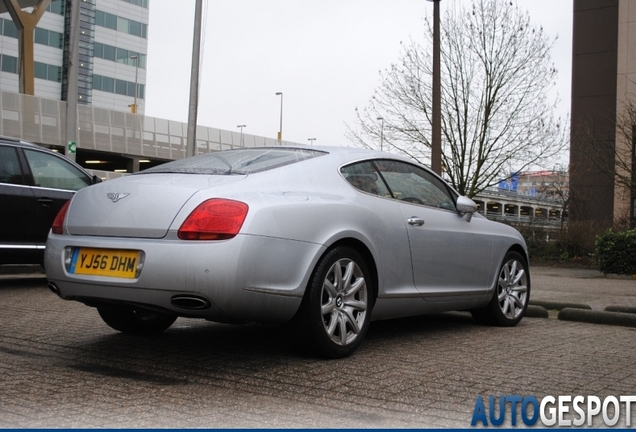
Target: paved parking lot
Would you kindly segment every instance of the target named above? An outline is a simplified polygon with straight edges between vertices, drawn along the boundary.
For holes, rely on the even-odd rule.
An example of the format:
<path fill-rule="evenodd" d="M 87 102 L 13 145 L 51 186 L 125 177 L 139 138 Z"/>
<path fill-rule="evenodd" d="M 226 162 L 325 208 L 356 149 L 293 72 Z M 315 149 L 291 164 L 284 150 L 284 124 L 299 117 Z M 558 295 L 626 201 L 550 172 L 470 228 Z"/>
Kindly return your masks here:
<path fill-rule="evenodd" d="M 134 337 L 116 333 L 102 323 L 95 310 L 74 302 L 61 301 L 48 290 L 44 279 L 36 274 L 26 278 L 2 277 L 0 285 L 0 427 L 210 427 L 407 427 L 469 427 L 477 396 L 520 394 L 541 397 L 548 395 L 627 395 L 636 393 L 636 329 L 527 317 L 516 328 L 494 328 L 477 325 L 467 314 L 457 313 L 373 323 L 365 342 L 355 355 L 344 360 L 324 361 L 298 355 L 281 327 L 253 325 L 233 326 L 181 318 L 168 331 L 154 337 Z M 545 285 L 552 276 L 548 273 L 534 279 L 537 295 L 551 296 Z M 624 281 L 626 296 L 636 282 Z"/>

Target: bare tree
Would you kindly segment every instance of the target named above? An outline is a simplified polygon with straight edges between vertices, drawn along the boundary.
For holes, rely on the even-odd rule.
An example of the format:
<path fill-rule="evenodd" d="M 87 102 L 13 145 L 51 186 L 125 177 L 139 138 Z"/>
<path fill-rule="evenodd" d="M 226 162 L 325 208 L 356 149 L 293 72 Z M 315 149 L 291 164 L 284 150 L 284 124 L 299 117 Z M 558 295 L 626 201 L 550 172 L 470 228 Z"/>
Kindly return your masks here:
<path fill-rule="evenodd" d="M 555 156 L 567 148 L 566 127 L 553 114 L 557 100 L 548 100 L 547 93 L 554 86 L 557 73 L 549 57 L 553 43 L 540 28 L 532 26 L 528 15 L 511 2 L 499 0 L 475 0 L 470 8 L 463 2 L 450 3 L 441 23 L 442 105 L 442 159 L 444 175 L 460 193 L 471 197 L 514 173 L 545 163 L 552 166 Z M 354 144 L 377 149 L 382 139 L 384 148 L 406 155 L 422 163 L 429 164 L 431 141 L 432 24 L 427 17 L 423 43 L 413 41 L 404 45 L 399 62 L 380 73 L 381 81 L 369 103 L 363 110 L 357 110 L 356 125 L 347 125 L 347 136 Z"/>
<path fill-rule="evenodd" d="M 556 165 L 552 171 L 547 171 L 548 182 L 542 184 L 536 187 L 536 191 L 540 196 L 557 201 L 560 205 L 560 234 L 562 238 L 565 228 L 565 222 L 567 218 L 568 208 L 570 202 L 569 179 L 567 167 Z"/>

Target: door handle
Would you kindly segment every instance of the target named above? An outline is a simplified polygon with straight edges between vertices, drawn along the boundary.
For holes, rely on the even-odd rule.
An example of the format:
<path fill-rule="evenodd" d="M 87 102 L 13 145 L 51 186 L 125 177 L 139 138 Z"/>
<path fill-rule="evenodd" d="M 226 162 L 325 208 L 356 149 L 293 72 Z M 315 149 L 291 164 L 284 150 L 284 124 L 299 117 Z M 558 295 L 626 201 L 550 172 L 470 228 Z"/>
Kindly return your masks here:
<path fill-rule="evenodd" d="M 411 217 L 407 219 L 408 224 L 416 226 L 421 226 L 425 224 L 424 220 L 418 217 L 414 216 Z"/>

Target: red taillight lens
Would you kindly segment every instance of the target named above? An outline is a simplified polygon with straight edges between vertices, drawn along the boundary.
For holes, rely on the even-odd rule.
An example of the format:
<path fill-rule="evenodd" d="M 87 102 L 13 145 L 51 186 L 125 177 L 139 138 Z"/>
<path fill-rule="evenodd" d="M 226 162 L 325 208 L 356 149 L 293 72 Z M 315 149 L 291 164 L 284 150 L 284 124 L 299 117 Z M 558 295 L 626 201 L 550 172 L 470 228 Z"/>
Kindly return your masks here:
<path fill-rule="evenodd" d="M 246 217 L 249 208 L 248 205 L 242 202 L 224 199 L 210 199 L 199 205 L 186 219 L 178 231 L 178 238 L 185 240 L 219 240 L 230 239 L 237 235 Z"/>
<path fill-rule="evenodd" d="M 66 214 L 70 205 L 70 199 L 62 206 L 55 218 L 51 229 L 53 234 L 63 234 L 63 226 Z"/>

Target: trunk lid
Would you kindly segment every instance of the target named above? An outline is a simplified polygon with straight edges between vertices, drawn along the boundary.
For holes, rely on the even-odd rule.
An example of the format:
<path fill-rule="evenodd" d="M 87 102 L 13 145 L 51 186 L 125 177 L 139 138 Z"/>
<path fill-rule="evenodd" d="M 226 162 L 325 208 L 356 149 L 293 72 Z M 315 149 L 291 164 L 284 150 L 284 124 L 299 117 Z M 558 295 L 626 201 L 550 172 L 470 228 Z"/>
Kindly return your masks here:
<path fill-rule="evenodd" d="M 70 234 L 79 235 L 142 238 L 160 238 L 164 237 L 176 216 L 183 206 L 197 191 L 212 187 L 223 187 L 247 177 L 242 175 L 220 175 L 216 176 L 189 174 L 143 174 L 128 176 L 104 182 L 81 190 L 76 194 L 66 218 L 66 226 Z"/>

